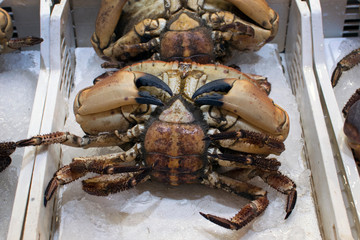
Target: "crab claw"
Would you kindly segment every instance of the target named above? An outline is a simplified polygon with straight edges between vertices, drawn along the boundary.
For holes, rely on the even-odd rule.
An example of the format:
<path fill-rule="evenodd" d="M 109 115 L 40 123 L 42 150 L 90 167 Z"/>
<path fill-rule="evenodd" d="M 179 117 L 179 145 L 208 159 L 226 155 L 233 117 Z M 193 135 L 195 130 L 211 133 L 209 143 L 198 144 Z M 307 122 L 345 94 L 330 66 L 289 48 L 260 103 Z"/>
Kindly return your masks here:
<path fill-rule="evenodd" d="M 86 88 L 79 92 L 75 99 L 74 106 L 74 110 L 75 114 L 86 115 L 102 112 L 118 108 L 123 106 L 135 104 L 147 104 L 162 105 L 161 100 L 150 94 L 146 89 L 139 91 L 140 88 L 153 87 L 164 91 L 172 96 L 172 92 L 168 85 L 160 79 L 153 75 L 141 72 L 129 71 L 118 71 L 104 78 L 93 86 Z"/>
<path fill-rule="evenodd" d="M 2 142 L 4 143 L 0 143 L 0 172 L 4 170 L 6 167 L 10 165 L 11 161 L 10 155 L 15 151 L 16 147 L 16 143 L 14 142 Z"/>
<path fill-rule="evenodd" d="M 195 103 L 201 105 L 207 105 L 218 106 L 236 114 L 245 120 L 255 125 L 271 134 L 284 136 L 286 139 L 289 129 L 289 119 L 286 111 L 275 104 L 273 102 L 264 91 L 263 91 L 256 85 L 250 81 L 243 79 L 226 78 L 228 79 L 221 79 L 210 82 L 201 87 L 193 94 L 192 99 L 195 99 Z"/>

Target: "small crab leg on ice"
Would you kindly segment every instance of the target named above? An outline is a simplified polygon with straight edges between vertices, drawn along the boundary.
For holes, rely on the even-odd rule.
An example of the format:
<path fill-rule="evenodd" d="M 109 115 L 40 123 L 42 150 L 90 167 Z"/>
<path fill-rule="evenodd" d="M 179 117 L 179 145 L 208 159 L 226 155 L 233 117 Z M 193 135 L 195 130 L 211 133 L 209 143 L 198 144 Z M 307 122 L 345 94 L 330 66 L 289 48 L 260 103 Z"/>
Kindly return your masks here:
<path fill-rule="evenodd" d="M 285 139 L 289 131 L 289 118 L 286 112 L 272 101 L 268 96 L 255 85 L 249 81 L 245 80 L 233 79 L 221 79 L 210 82 L 201 87 L 194 93 L 192 97 L 195 101 L 196 104 L 205 105 L 219 106 L 235 114 L 239 114 L 240 117 L 256 125 L 260 128 L 273 135 L 282 135 Z M 259 106 L 258 108 L 254 108 L 255 105 Z"/>
<path fill-rule="evenodd" d="M 11 39 L 11 38 L 13 34 L 13 30 L 12 21 L 10 16 L 4 9 L 0 8 L 0 53 L 6 53 L 14 51 L 23 47 L 27 47 L 39 44 L 44 40 L 41 38 L 30 36 L 22 38 Z"/>
<path fill-rule="evenodd" d="M 336 67 L 333 72 L 331 79 L 332 88 L 333 86 L 334 88 L 337 84 L 343 72 L 347 71 L 351 69 L 360 63 L 360 48 L 354 50 L 343 58 L 338 62 Z"/>

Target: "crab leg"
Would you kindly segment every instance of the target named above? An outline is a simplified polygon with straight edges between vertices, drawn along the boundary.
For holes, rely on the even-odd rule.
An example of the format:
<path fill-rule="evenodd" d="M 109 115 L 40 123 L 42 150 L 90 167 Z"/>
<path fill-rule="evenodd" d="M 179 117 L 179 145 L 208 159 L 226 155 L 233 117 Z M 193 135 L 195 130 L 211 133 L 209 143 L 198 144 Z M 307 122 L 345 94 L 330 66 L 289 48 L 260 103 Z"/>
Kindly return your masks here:
<path fill-rule="evenodd" d="M 223 147 L 242 152 L 245 152 L 257 154 L 265 154 L 263 155 L 273 154 L 280 155 L 285 149 L 284 143 L 270 136 L 268 136 L 260 132 L 256 132 L 244 130 L 235 131 L 227 132 L 221 132 L 217 129 L 210 129 L 208 133 L 208 139 L 212 141 L 219 141 L 219 144 Z"/>
<path fill-rule="evenodd" d="M 4 9 L 0 8 L 0 53 L 5 53 L 13 51 L 21 48 L 22 47 L 27 47 L 39 44 L 44 40 L 41 38 L 30 36 L 22 38 L 10 39 L 13 33 L 13 28 L 12 21 L 10 16 Z"/>
<path fill-rule="evenodd" d="M 99 135 L 95 136 L 89 135 L 85 135 L 83 138 L 68 132 L 56 132 L 48 134 L 35 136 L 28 139 L 21 140 L 17 142 L 6 142 L 0 143 L 0 172 L 1 171 L 11 162 L 11 158 L 9 157 L 16 149 L 18 147 L 34 146 L 55 144 L 59 143 L 67 146 L 76 147 L 86 148 L 95 147 L 118 146 L 128 142 L 137 137 L 142 133 L 144 129 L 143 125 L 139 124 L 128 130 L 126 132 L 120 133 L 116 131 L 113 133 L 103 133 Z M 1 168 L 3 164 L 4 168 Z"/>
<path fill-rule="evenodd" d="M 220 152 L 216 151 L 210 151 L 208 155 L 212 158 L 216 159 L 216 160 L 220 166 L 229 167 L 235 167 L 239 168 L 254 167 L 261 169 L 265 171 L 277 171 L 281 164 L 281 163 L 274 158 L 267 158 L 259 156 L 247 154 L 238 153 L 236 154 L 224 154 Z"/>
<path fill-rule="evenodd" d="M 139 172 L 134 172 L 122 174 L 107 175 L 103 175 L 95 177 L 82 181 L 83 186 L 83 190 L 89 194 L 93 195 L 102 196 L 106 196 L 112 193 L 118 193 L 116 192 L 127 190 L 134 187 L 140 183 L 142 183 L 150 179 L 149 173 L 151 170 L 151 168 L 144 168 L 146 169 Z"/>
<path fill-rule="evenodd" d="M 74 106 L 74 110 L 75 114 L 86 115 L 102 112 L 118 108 L 123 106 L 135 104 L 145 104 L 164 105 L 158 98 L 152 96 L 146 91 L 139 91 L 139 88 L 145 86 L 152 86 L 163 90 L 172 96 L 172 92 L 168 85 L 158 78 L 150 74 L 144 73 L 142 72 L 118 71 L 107 77 L 93 86 L 88 88 L 86 88 L 79 92 L 75 99 Z"/>
<path fill-rule="evenodd" d="M 194 99 L 196 104 L 218 106 L 230 111 L 244 119 L 248 122 L 253 123 L 260 128 L 273 135 L 282 135 L 285 139 L 288 134 L 289 128 L 289 119 L 286 111 L 281 108 L 277 105 L 267 96 L 265 92 L 259 89 L 256 85 L 249 81 L 244 79 L 237 79 L 230 78 L 226 79 L 221 79 L 210 82 L 202 86 L 193 94 L 192 99 Z M 211 93 L 216 92 L 210 95 L 205 93 Z M 260 106 L 255 108 L 254 106 Z M 199 95 L 206 94 L 203 96 Z M 218 92 L 223 94 L 216 93 Z"/>
<path fill-rule="evenodd" d="M 202 183 L 208 186 L 222 189 L 229 192 L 244 196 L 248 198 L 252 199 L 252 201 L 243 207 L 233 218 L 229 219 L 224 218 L 209 214 L 199 213 L 204 217 L 212 222 L 228 229 L 237 230 L 243 227 L 249 223 L 263 212 L 264 212 L 269 203 L 266 191 L 258 187 L 252 185 L 245 182 L 239 181 L 213 172 L 209 174 L 207 179 L 204 179 Z"/>
<path fill-rule="evenodd" d="M 276 172 L 272 171 L 271 172 L 265 171 L 260 171 L 259 175 L 265 182 L 278 191 L 286 195 L 287 195 L 286 215 L 285 218 L 286 219 L 288 218 L 295 206 L 297 198 L 296 184 L 289 178 L 285 176 L 281 173 L 277 171 Z"/>
<path fill-rule="evenodd" d="M 7 44 L 8 47 L 15 50 L 18 49 L 20 49 L 22 47 L 28 47 L 39 44 L 44 40 L 41 38 L 30 36 L 28 36 L 28 37 L 12 39 L 9 40 Z"/>
<path fill-rule="evenodd" d="M 283 194 L 287 195 L 287 204 L 285 209 L 286 213 L 285 219 L 287 219 L 291 213 L 295 206 L 297 198 L 296 184 L 289 178 L 278 171 L 274 169 L 259 168 L 255 170 L 249 170 L 246 175 L 244 173 L 244 169 L 238 169 L 232 170 L 223 174 L 228 177 L 239 180 L 247 180 L 252 178 L 256 176 L 260 176 L 263 180 L 273 188 Z M 247 179 L 244 179 L 244 175 L 246 176 Z"/>
<path fill-rule="evenodd" d="M 121 165 L 121 162 L 125 162 L 134 160 L 136 156 L 140 151 L 140 144 L 136 144 L 130 149 L 128 151 L 115 154 L 109 154 L 101 156 L 97 156 L 81 158 L 74 158 L 70 164 L 63 167 L 56 172 L 53 177 L 50 181 L 45 191 L 44 202 L 45 206 L 55 192 L 59 185 L 64 185 L 69 183 L 81 177 L 85 176 L 87 172 L 92 172 L 104 174 L 110 174 L 124 172 L 132 172 L 144 170 L 142 168 L 134 166 L 134 167 Z"/>
<path fill-rule="evenodd" d="M 334 71 L 333 72 L 331 79 L 332 86 L 335 87 L 343 72 L 351 69 L 355 66 L 360 63 L 360 48 L 354 50 L 338 62 L 336 67 Z"/>

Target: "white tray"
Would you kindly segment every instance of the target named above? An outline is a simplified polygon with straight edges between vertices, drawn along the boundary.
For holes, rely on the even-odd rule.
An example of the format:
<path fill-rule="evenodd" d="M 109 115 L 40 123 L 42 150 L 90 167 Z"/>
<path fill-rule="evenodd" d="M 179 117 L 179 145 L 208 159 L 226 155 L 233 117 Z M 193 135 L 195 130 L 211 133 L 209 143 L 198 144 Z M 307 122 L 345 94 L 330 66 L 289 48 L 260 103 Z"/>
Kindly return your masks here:
<path fill-rule="evenodd" d="M 45 209 L 43 205 L 44 189 L 59 165 L 68 163 L 71 154 L 68 148 L 58 146 L 42 147 L 37 150 L 36 161 L 34 167 L 29 199 L 23 231 L 23 239 L 49 239 L 90 238 L 85 233 L 90 233 L 92 238 L 119 238 L 126 239 L 131 237 L 127 233 L 137 234 L 138 238 L 157 239 L 193 239 L 193 237 L 211 239 L 253 239 L 257 237 L 283 239 L 317 239 L 322 237 L 328 239 L 352 239 L 351 231 L 341 190 L 319 97 L 316 86 L 316 81 L 313 70 L 310 19 L 310 13 L 305 1 L 268 1 L 280 14 L 281 31 L 275 42 L 280 46 L 271 53 L 277 57 L 285 45 L 285 53 L 281 54 L 287 74 L 280 73 L 290 83 L 297 102 L 291 107 L 299 109 L 304 146 L 294 160 L 285 159 L 281 171 L 287 174 L 299 168 L 295 179 L 298 183 L 299 199 L 297 206 L 288 220 L 283 221 L 285 197 L 273 191 L 265 185 L 261 185 L 269 191 L 270 204 L 281 199 L 276 211 L 267 211 L 256 221 L 240 231 L 232 232 L 211 224 L 199 216 L 198 211 L 210 212 L 231 217 L 244 203 L 243 199 L 195 186 L 181 186 L 177 189 L 154 183 L 147 183 L 133 190 L 104 197 L 95 197 L 84 194 L 81 189 L 81 184 L 77 182 L 61 187 L 55 201 L 51 201 Z M 69 93 L 83 62 L 76 62 L 74 53 L 83 51 L 79 47 L 89 46 L 89 40 L 93 29 L 92 25 L 99 5 L 98 1 L 70 1 L 63 0 L 53 8 L 50 23 L 51 67 L 50 80 L 40 133 L 46 133 L 63 130 L 65 120 L 72 117 L 71 108 L 69 114 Z M 306 228 L 293 228 L 307 220 L 307 216 L 299 217 L 302 211 L 316 214 L 307 225 L 311 225 L 320 232 L 315 237 L 309 236 Z M 101 61 L 93 54 L 88 57 L 94 64 L 94 68 L 81 70 L 90 78 L 88 85 L 102 70 L 98 68 Z M 64 214 L 74 214 L 74 212 L 66 212 L 66 204 L 74 204 L 79 211 L 71 218 L 70 223 L 78 228 L 70 230 L 62 225 Z M 280 235 L 273 235 L 273 228 L 263 229 L 260 233 L 255 231 L 266 222 L 280 223 Z M 155 203 L 145 211 L 143 200 L 149 197 L 155 199 Z M 173 218 L 172 211 L 161 210 L 162 204 L 173 204 L 169 207 L 177 212 Z M 266 63 L 266 67 L 282 67 L 278 60 Z M 240 67 L 251 70 L 251 63 L 242 62 Z M 149 221 L 147 226 L 137 230 L 136 226 L 143 226 L 143 221 Z M 160 211 L 157 218 L 152 218 L 152 212 Z M 256 65 L 261 59 L 261 54 L 257 59 L 251 58 Z M 86 207 L 80 203 L 86 202 L 90 210 L 82 211 Z M 106 209 L 109 203 L 119 208 Z M 91 227 L 82 226 L 83 222 L 89 222 Z M 305 202 L 305 195 L 310 196 L 310 202 Z M 127 209 L 135 208 L 131 214 L 127 214 Z M 86 150 L 78 155 L 90 155 Z M 189 204 L 194 208 L 190 211 L 186 208 Z M 142 214 L 148 214 L 149 219 L 143 217 Z M 290 143 L 285 147 L 290 148 L 294 146 Z M 266 46 L 264 52 L 270 49 Z M 307 204 L 308 208 L 301 208 Z M 281 96 L 275 102 L 280 101 Z"/>
<path fill-rule="evenodd" d="M 317 0 L 311 0 L 310 4 L 312 19 L 313 49 L 314 67 L 321 97 L 329 134 L 332 139 L 333 149 L 338 176 L 345 201 L 348 216 L 353 236 L 356 240 L 360 238 L 360 180 L 358 171 L 350 148 L 346 142 L 346 137 L 343 132 L 344 119 L 341 112 L 342 106 L 338 103 L 333 90 L 330 79 L 338 61 L 350 52 L 351 50 L 339 52 L 342 40 L 350 42 L 354 38 L 338 38 L 349 32 L 343 32 L 345 13 L 347 12 L 347 18 L 359 18 L 359 13 L 346 11 L 346 1 L 322 1 L 321 3 Z M 355 37 L 354 42 L 360 39 Z"/>
<path fill-rule="evenodd" d="M 0 5 L 2 7 L 10 8 L 14 20 L 13 24 L 16 28 L 15 32 L 17 33 L 18 37 L 33 36 L 40 36 L 44 41 L 39 45 L 28 48 L 24 48 L 22 52 L 18 52 L 1 55 L 1 59 L 12 58 L 14 66 L 11 70 L 9 79 L 0 79 L 2 81 L 16 81 L 23 92 L 19 91 L 18 95 L 14 95 L 12 100 L 8 100 L 8 103 L 13 102 L 9 107 L 23 109 L 24 105 L 28 107 L 26 116 L 17 113 L 11 116 L 12 119 L 20 117 L 15 122 L 5 122 L 12 128 L 16 128 L 11 135 L 2 136 L 1 141 L 12 141 L 25 138 L 40 133 L 40 129 L 45 102 L 50 65 L 49 60 L 49 34 L 50 12 L 50 1 L 44 0 L 39 1 L 35 0 L 26 1 L 26 5 L 21 1 L 17 1 L 3 0 Z M 5 231 L 1 231 L 0 239 L 20 239 L 24 223 L 33 170 L 33 166 L 35 158 L 35 148 L 18 149 L 13 155 L 13 164 L 0 174 L 5 175 L 8 169 L 17 168 L 13 173 L 16 177 L 16 181 L 9 190 L 13 194 L 10 198 L 11 202 L 2 201 L 3 206 L 10 212 L 9 217 L 1 220 L 1 224 L 9 227 Z M 24 88 L 22 80 L 11 79 L 11 75 L 18 76 L 24 80 L 30 78 L 32 83 Z M 13 112 L 1 117 L 7 118 Z M 1 208 L 1 215 L 4 216 L 3 208 Z M 26 76 L 22 76 L 22 71 L 25 71 Z M 2 189 L 6 188 L 2 181 Z"/>

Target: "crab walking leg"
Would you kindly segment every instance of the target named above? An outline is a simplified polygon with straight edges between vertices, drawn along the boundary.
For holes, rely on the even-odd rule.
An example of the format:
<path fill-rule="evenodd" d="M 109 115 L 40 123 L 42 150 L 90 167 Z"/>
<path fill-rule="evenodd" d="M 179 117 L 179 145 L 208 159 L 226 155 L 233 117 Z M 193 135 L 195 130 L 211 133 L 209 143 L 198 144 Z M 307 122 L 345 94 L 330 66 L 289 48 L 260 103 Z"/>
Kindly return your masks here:
<path fill-rule="evenodd" d="M 102 196 L 106 196 L 110 194 L 115 193 L 122 191 L 127 190 L 134 187 L 139 184 L 144 182 L 150 179 L 149 173 L 151 168 L 146 169 L 139 172 L 108 175 L 103 175 L 95 177 L 82 181 L 83 186 L 83 190 L 89 194 L 93 195 Z"/>
<path fill-rule="evenodd" d="M 196 104 L 203 105 L 219 106 L 239 116 L 248 122 L 250 122 L 256 125 L 270 134 L 276 136 L 280 135 L 286 138 L 289 131 L 289 117 L 285 110 L 284 110 L 273 102 L 264 91 L 250 81 L 243 79 L 225 78 L 227 79 L 220 79 L 209 82 L 198 89 L 192 96 Z M 255 109 L 254 106 L 258 106 Z"/>
<path fill-rule="evenodd" d="M 28 47 L 39 44 L 44 40 L 41 38 L 30 36 L 28 36 L 28 37 L 12 39 L 9 40 L 7 44 L 8 47 L 14 50 L 19 49 L 22 47 Z"/>
<path fill-rule="evenodd" d="M 351 69 L 355 66 L 360 63 L 360 48 L 354 50 L 338 62 L 336 67 L 332 74 L 331 79 L 332 87 L 335 87 L 343 72 L 347 71 Z"/>
<path fill-rule="evenodd" d="M 228 177 L 239 180 L 247 180 L 252 178 L 256 176 L 260 176 L 263 180 L 273 188 L 283 194 L 287 195 L 287 202 L 285 210 L 286 214 L 285 219 L 287 219 L 291 213 L 295 206 L 297 198 L 296 184 L 289 178 L 278 171 L 273 169 L 259 168 L 255 170 L 250 170 L 244 175 L 244 169 L 235 169 L 223 174 Z"/>
<path fill-rule="evenodd" d="M 285 149 L 284 143 L 270 136 L 264 134 L 260 132 L 256 132 L 244 130 L 235 131 L 227 132 L 221 132 L 217 129 L 210 129 L 207 135 L 207 139 L 214 141 L 218 141 L 221 146 L 227 148 L 238 151 L 251 153 L 268 155 L 269 154 L 275 154 L 280 155 Z"/>
<path fill-rule="evenodd" d="M 125 152 L 116 153 L 103 155 L 99 156 L 85 157 L 80 157 L 74 158 L 72 162 L 69 164 L 71 171 L 78 172 L 78 173 L 83 172 L 87 173 L 88 172 L 93 172 L 101 174 L 109 174 L 116 173 L 116 165 L 120 162 L 129 162 L 134 161 L 136 157 L 140 154 L 141 150 L 141 145 L 142 144 L 138 143 Z"/>
<path fill-rule="evenodd" d="M 259 175 L 265 182 L 278 191 L 286 195 L 287 195 L 286 215 L 285 218 L 286 219 L 288 218 L 295 206 L 297 197 L 296 184 L 289 178 L 278 171 L 274 172 L 273 170 L 272 172 L 260 171 Z"/>
<path fill-rule="evenodd" d="M 253 167 L 267 171 L 277 171 L 281 164 L 281 163 L 274 158 L 267 158 L 259 156 L 247 154 L 240 153 L 232 154 L 225 154 L 221 152 L 218 148 L 208 148 L 208 156 L 217 161 L 220 166 L 226 167 L 245 168 L 245 169 Z"/>
<path fill-rule="evenodd" d="M 239 181 L 213 172 L 209 174 L 207 179 L 204 179 L 202 183 L 211 187 L 222 189 L 226 191 L 247 197 L 253 200 L 242 208 L 233 218 L 229 219 L 224 218 L 209 214 L 199 213 L 204 217 L 212 222 L 228 229 L 237 230 L 243 227 L 249 223 L 263 212 L 264 212 L 269 203 L 267 196 L 267 192 L 260 188 L 252 185 L 245 182 Z"/>
<path fill-rule="evenodd" d="M 51 198 L 59 185 L 64 185 L 69 183 L 79 178 L 85 176 L 89 172 L 93 172 L 103 174 L 109 174 L 125 172 L 131 172 L 140 171 L 144 169 L 137 166 L 123 166 L 120 162 L 128 162 L 134 160 L 140 152 L 141 144 L 137 144 L 127 151 L 115 154 L 109 154 L 101 156 L 97 156 L 80 158 L 74 158 L 70 164 L 63 167 L 56 172 L 53 177 L 50 181 L 45 191 L 44 200 L 45 207 L 47 203 Z"/>
<path fill-rule="evenodd" d="M 0 143 L 0 171 L 2 170 L 1 165 L 10 164 L 11 160 L 10 156 L 16 149 L 18 147 L 34 146 L 56 144 L 61 144 L 73 147 L 89 148 L 92 147 L 118 146 L 131 141 L 133 139 L 140 136 L 144 130 L 144 125 L 139 124 L 128 130 L 126 132 L 120 133 L 117 130 L 113 133 L 103 133 L 95 136 L 89 135 L 85 135 L 83 138 L 68 132 L 58 132 L 42 135 L 34 136 L 34 137 L 16 142 L 6 142 Z"/>

